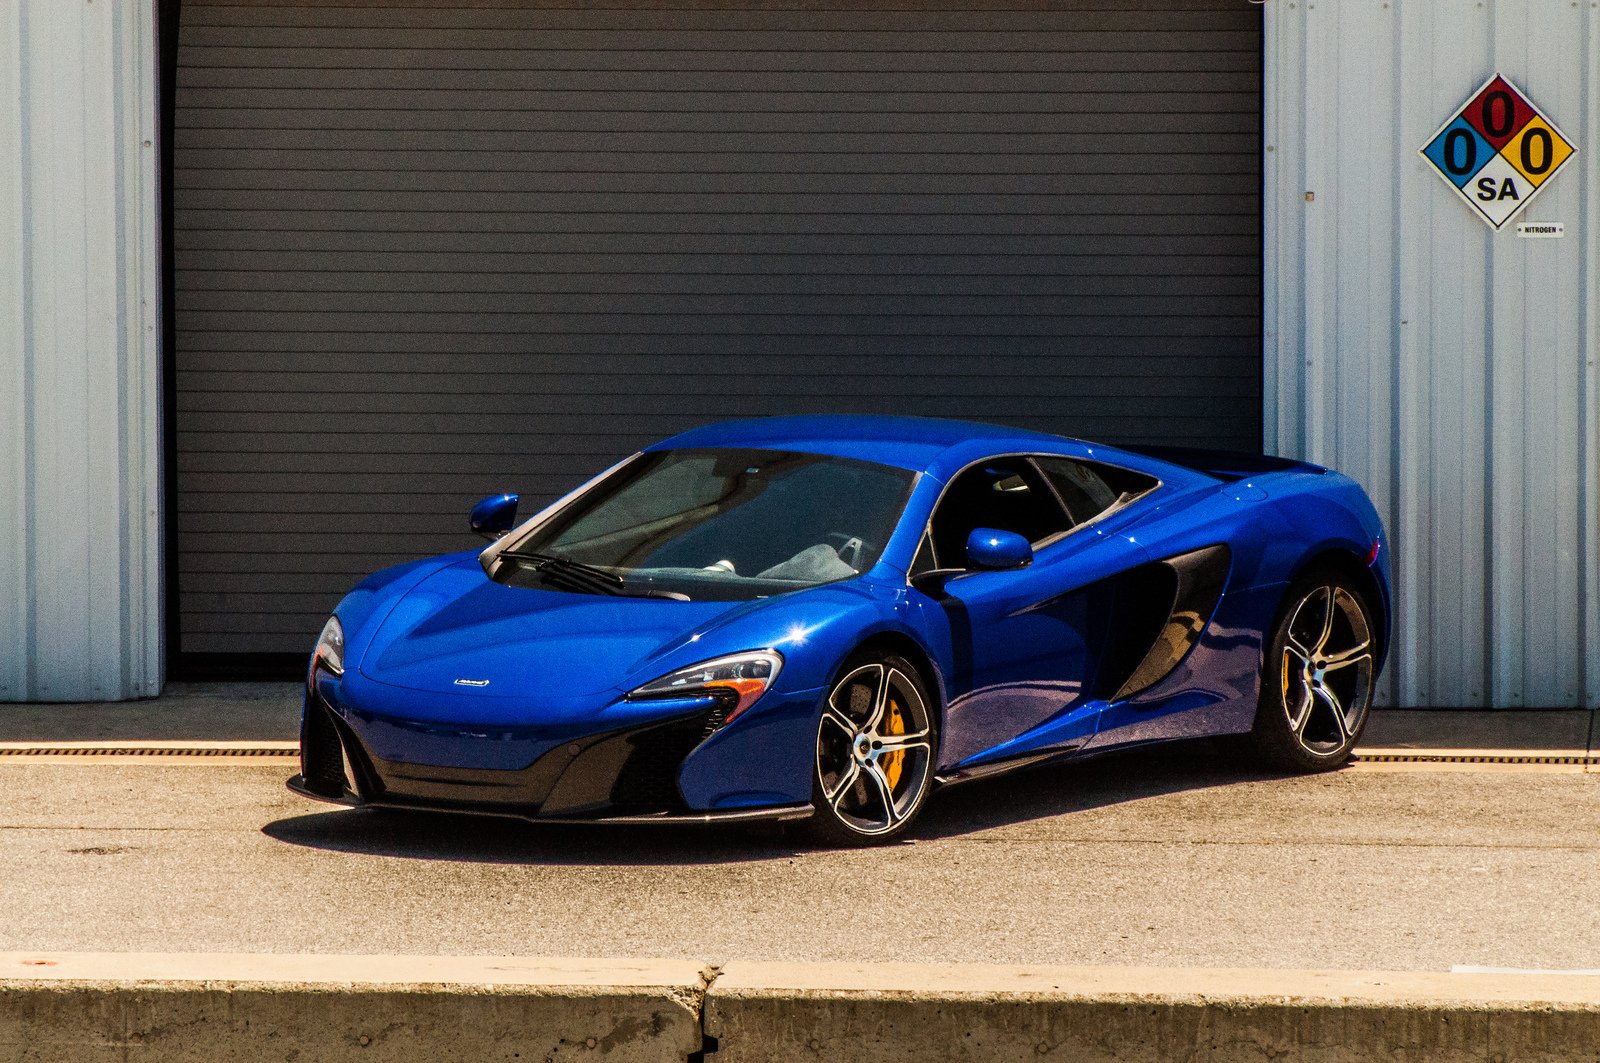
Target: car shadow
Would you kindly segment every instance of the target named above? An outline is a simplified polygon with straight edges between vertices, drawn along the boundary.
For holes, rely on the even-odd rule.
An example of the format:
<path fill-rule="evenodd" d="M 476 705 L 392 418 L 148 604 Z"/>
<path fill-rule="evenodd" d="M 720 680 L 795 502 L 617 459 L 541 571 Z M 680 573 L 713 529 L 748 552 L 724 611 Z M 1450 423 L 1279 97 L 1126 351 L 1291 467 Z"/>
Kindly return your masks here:
<path fill-rule="evenodd" d="M 715 828 L 676 825 L 644 826 L 601 824 L 542 824 L 509 818 L 404 810 L 344 809 L 289 817 L 265 825 L 261 832 L 278 841 L 318 849 L 364 855 L 473 863 L 544 865 L 659 866 L 737 863 L 788 857 L 804 849 L 803 840 L 772 825 L 746 825 Z"/>
<path fill-rule="evenodd" d="M 1283 777 L 1283 773 L 1254 767 L 1235 745 L 1223 739 L 1198 739 L 1125 750 L 1050 764 L 947 788 L 937 793 L 912 831 L 913 838 L 930 841 L 1188 791 L 1215 788 Z"/>
<path fill-rule="evenodd" d="M 817 850 L 797 824 L 716 827 L 541 824 L 512 819 L 417 811 L 339 809 L 284 818 L 264 825 L 262 833 L 283 843 L 343 853 L 411 859 L 504 864 L 622 866 L 671 866 L 737 863 L 788 858 Z M 899 844 L 935 843 L 980 831 L 1190 790 L 1213 788 L 1275 777 L 1270 773 L 1250 768 L 1223 742 L 1198 740 L 1045 766 L 950 788 L 935 794 L 921 819 Z"/>

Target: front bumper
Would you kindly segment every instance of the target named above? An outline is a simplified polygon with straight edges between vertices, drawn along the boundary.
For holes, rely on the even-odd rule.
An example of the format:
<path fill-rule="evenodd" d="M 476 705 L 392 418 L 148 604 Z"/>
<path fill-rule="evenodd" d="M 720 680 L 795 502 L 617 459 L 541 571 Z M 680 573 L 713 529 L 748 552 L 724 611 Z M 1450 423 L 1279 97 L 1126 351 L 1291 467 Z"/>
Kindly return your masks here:
<path fill-rule="evenodd" d="M 308 798 L 344 805 L 447 811 L 518 818 L 543 822 L 686 823 L 704 824 L 806 818 L 814 812 L 810 803 L 716 809 L 690 809 L 676 782 L 685 759 L 717 729 L 720 719 L 712 709 L 704 708 L 558 744 L 523 768 L 481 768 L 410 763 L 382 758 L 315 689 L 307 692 L 301 732 L 301 773 L 288 781 L 289 789 Z"/>

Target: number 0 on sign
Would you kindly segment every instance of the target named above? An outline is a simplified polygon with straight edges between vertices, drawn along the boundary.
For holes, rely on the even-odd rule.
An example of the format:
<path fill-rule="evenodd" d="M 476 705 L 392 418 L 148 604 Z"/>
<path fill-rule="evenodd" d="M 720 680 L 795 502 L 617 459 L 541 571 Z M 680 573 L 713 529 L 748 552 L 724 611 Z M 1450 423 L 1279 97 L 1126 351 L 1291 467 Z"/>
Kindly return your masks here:
<path fill-rule="evenodd" d="M 1481 86 L 1461 109 L 1451 116 L 1419 152 L 1481 218 L 1497 231 L 1518 214 L 1577 152 L 1575 146 L 1509 80 L 1497 73 Z"/>

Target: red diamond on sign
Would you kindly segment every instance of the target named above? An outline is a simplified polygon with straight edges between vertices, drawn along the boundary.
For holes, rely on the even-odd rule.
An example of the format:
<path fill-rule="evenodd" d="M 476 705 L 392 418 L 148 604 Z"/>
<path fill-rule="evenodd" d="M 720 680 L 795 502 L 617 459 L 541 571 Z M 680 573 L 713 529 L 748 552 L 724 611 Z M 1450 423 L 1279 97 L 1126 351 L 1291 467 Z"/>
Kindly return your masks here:
<path fill-rule="evenodd" d="M 1517 134 L 1536 113 L 1530 103 L 1501 76 L 1497 75 L 1464 109 L 1462 115 L 1490 145 L 1498 151 Z"/>

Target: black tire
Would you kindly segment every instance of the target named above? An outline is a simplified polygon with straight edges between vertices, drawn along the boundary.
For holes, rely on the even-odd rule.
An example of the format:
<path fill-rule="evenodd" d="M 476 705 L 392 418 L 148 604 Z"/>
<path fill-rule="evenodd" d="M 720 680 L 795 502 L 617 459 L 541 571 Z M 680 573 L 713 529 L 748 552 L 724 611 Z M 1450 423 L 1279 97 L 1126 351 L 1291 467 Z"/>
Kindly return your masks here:
<path fill-rule="evenodd" d="M 852 655 L 841 668 L 822 704 L 812 753 L 813 801 L 817 811 L 806 826 L 813 842 L 832 847 L 880 844 L 901 836 L 919 816 L 931 790 L 938 749 L 938 705 L 930 696 L 927 682 L 912 663 L 892 653 L 868 650 Z"/>
<path fill-rule="evenodd" d="M 1369 604 L 1348 576 L 1331 569 L 1316 569 L 1299 576 L 1288 588 L 1265 646 L 1259 703 L 1249 743 L 1258 760 L 1269 768 L 1303 773 L 1327 771 L 1345 764 L 1368 722 L 1377 673 L 1377 631 Z"/>

